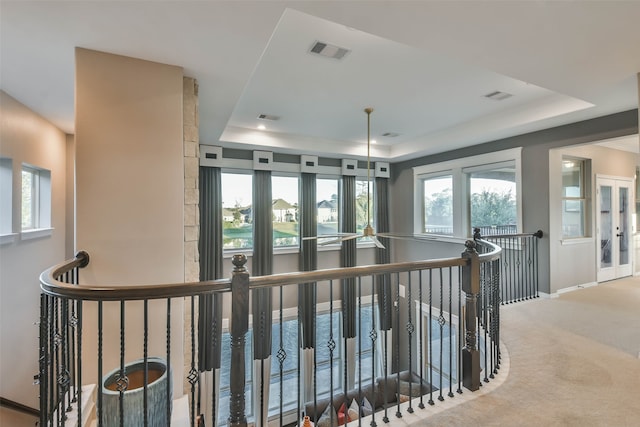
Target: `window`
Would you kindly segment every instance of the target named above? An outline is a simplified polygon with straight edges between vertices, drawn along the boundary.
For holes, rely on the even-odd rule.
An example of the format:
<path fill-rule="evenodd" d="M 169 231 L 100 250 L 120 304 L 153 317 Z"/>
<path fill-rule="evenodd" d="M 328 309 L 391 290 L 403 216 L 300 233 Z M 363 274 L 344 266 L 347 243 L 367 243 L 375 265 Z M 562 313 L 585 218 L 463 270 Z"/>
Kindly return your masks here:
<path fill-rule="evenodd" d="M 481 228 L 481 235 L 518 233 L 521 214 L 520 192 L 521 174 L 521 148 L 512 149 L 434 164 L 414 167 L 414 232 L 447 237 L 466 238 L 472 235 L 475 227 Z"/>
<path fill-rule="evenodd" d="M 23 164 L 21 176 L 22 180 L 21 205 L 21 228 L 23 232 L 27 232 L 42 229 L 48 229 L 51 225 L 51 176 L 50 171 Z"/>
<path fill-rule="evenodd" d="M 340 302 L 335 302 L 334 313 L 324 312 L 318 313 L 316 317 L 316 365 L 317 397 L 321 399 L 330 396 L 331 370 L 333 370 L 333 389 L 335 393 L 343 388 L 342 337 L 342 314 L 339 307 Z M 282 320 L 283 347 L 286 353 L 283 365 L 283 412 L 295 411 L 298 397 L 298 367 L 299 345 L 298 337 L 299 329 L 297 317 Z M 372 344 L 369 335 L 372 325 L 371 321 L 372 311 L 378 308 L 369 303 L 362 306 L 361 320 L 362 349 L 356 348 L 356 358 L 362 356 L 362 381 L 366 384 L 371 382 L 373 358 Z M 226 331 L 222 336 L 222 348 L 220 376 L 220 398 L 218 408 L 218 421 L 223 424 L 228 418 L 230 386 L 229 382 L 231 363 L 230 334 Z M 272 326 L 272 347 L 269 410 L 269 416 L 278 414 L 280 409 L 280 367 L 278 358 L 275 356 L 280 347 L 280 324 L 277 319 L 278 314 L 274 311 L 274 322 Z M 252 350 L 253 330 L 250 328 L 246 336 L 245 353 L 245 372 L 247 376 L 247 383 L 245 387 L 247 411 L 249 419 L 254 414 L 252 397 L 253 377 L 253 359 Z M 330 337 L 330 331 L 333 331 L 333 339 L 336 346 L 333 351 L 333 359 L 331 359 L 328 344 Z M 354 362 L 356 369 L 356 387 L 359 378 L 358 363 Z M 357 324 L 356 331 L 361 328 Z"/>
<path fill-rule="evenodd" d="M 423 192 L 424 214 L 424 220 L 422 230 L 423 233 L 448 235 L 453 235 L 453 179 L 452 175 L 429 177 L 422 180 Z"/>
<path fill-rule="evenodd" d="M 253 246 L 252 223 L 252 212 L 253 176 L 249 174 L 231 173 L 222 173 L 222 187 L 223 231 L 223 249 L 239 249 L 250 248 Z"/>
<path fill-rule="evenodd" d="M 635 176 L 635 200 L 636 208 L 634 218 L 635 216 L 635 231 L 636 233 L 640 232 L 640 167 L 637 166 Z"/>
<path fill-rule="evenodd" d="M 470 221 L 471 229 L 479 228 L 483 236 L 494 234 L 508 234 L 517 232 L 517 223 L 515 167 L 511 164 L 500 165 L 494 165 L 488 168 L 479 168 L 474 171 L 466 170 L 469 183 L 470 205 Z"/>
<path fill-rule="evenodd" d="M 318 178 L 316 182 L 317 221 L 317 232 L 318 236 L 327 235 L 336 235 L 339 231 L 339 213 L 338 196 L 339 192 L 338 179 L 334 178 Z M 318 239 L 320 243 L 330 239 Z"/>
<path fill-rule="evenodd" d="M 588 161 L 583 159 L 563 157 L 562 164 L 562 238 L 578 238 L 588 236 L 588 204 L 589 200 L 588 196 L 590 189 L 586 179 L 587 173 Z"/>
<path fill-rule="evenodd" d="M 13 187 L 13 181 L 12 160 L 8 158 L 0 158 L 0 235 L 8 235 L 12 233 L 13 205 L 12 201 Z"/>
<path fill-rule="evenodd" d="M 273 243 L 274 247 L 289 247 L 298 245 L 299 229 L 298 194 L 299 181 L 297 177 L 285 176 L 272 176 L 272 200 L 273 232 Z"/>
<path fill-rule="evenodd" d="M 365 227 L 369 224 L 375 227 L 373 192 L 373 183 L 364 179 L 356 179 L 356 233 L 362 234 Z M 370 240 L 370 238 L 362 239 L 363 241 Z"/>

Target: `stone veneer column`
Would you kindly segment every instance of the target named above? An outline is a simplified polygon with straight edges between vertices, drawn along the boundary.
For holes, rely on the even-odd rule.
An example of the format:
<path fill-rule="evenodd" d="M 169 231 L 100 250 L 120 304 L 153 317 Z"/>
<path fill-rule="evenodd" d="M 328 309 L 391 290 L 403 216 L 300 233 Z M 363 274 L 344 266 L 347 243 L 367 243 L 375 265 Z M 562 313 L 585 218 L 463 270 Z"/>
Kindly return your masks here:
<path fill-rule="evenodd" d="M 198 246 L 200 217 L 199 210 L 199 123 L 198 100 L 198 84 L 194 78 L 183 77 L 183 133 L 184 155 L 184 271 L 184 282 L 200 282 L 199 251 Z M 191 366 L 191 297 L 185 299 L 184 322 L 184 393 L 190 393 L 191 385 L 187 379 Z"/>

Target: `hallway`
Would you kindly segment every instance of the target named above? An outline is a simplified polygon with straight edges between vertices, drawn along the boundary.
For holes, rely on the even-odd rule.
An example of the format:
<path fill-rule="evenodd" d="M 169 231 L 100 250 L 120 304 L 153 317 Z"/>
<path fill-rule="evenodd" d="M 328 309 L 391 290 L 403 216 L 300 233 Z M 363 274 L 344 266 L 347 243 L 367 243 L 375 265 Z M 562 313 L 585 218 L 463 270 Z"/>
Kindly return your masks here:
<path fill-rule="evenodd" d="M 637 426 L 640 422 L 640 277 L 632 277 L 562 294 L 556 299 L 540 299 L 513 305 L 503 306 L 501 312 L 502 340 L 510 356 L 509 372 L 504 384 L 491 393 L 481 396 L 468 403 L 430 417 L 427 425 L 435 426 Z"/>

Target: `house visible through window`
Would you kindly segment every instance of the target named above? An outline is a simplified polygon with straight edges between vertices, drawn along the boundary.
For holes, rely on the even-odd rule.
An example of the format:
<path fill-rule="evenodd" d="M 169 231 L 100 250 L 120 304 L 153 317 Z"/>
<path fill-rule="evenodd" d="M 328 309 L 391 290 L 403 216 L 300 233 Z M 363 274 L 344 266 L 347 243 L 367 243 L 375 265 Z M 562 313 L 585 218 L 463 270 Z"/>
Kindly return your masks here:
<path fill-rule="evenodd" d="M 253 178 L 252 174 L 230 173 L 222 173 L 223 235 L 223 249 L 236 249 L 251 248 L 253 245 L 252 210 Z"/>
<path fill-rule="evenodd" d="M 316 182 L 317 223 L 317 230 L 318 236 L 329 235 L 335 235 L 339 230 L 338 226 L 339 222 L 338 196 L 339 192 L 338 188 L 338 179 L 334 178 L 318 178 Z M 319 239 L 320 243 L 329 239 Z"/>
<path fill-rule="evenodd" d="M 298 246 L 299 230 L 298 191 L 298 177 L 286 176 L 272 176 L 272 200 L 273 234 L 273 243 L 274 247 Z"/>
<path fill-rule="evenodd" d="M 588 236 L 588 221 L 587 221 L 590 186 L 585 178 L 587 174 L 586 170 L 588 166 L 587 160 L 574 158 L 564 157 L 562 161 L 562 234 L 563 238 L 578 238 Z"/>

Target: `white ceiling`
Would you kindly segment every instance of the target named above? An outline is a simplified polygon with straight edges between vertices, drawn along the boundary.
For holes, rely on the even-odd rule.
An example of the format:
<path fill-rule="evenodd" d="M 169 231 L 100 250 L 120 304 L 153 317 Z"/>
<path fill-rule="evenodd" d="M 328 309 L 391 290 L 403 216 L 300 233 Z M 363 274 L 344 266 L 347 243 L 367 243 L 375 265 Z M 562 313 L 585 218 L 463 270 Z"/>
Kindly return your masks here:
<path fill-rule="evenodd" d="M 74 132 L 74 50 L 76 46 L 181 66 L 200 83 L 200 142 L 252 148 L 268 146 L 274 149 L 331 156 L 366 156 L 366 107 L 372 107 L 372 157 L 399 160 L 440 152 L 638 107 L 637 74 L 640 70 L 640 1 L 349 1 L 8 1 L 0 1 L 0 88 L 70 133 Z M 352 50 L 340 61 L 311 55 L 308 51 L 316 39 Z M 483 95 L 498 90 L 515 95 L 503 101 L 488 100 Z M 258 132 L 258 113 L 279 116 L 277 121 L 263 122 L 268 129 Z M 397 132 L 397 138 L 381 137 L 384 132 Z M 628 143 L 638 151 L 637 136 Z"/>

